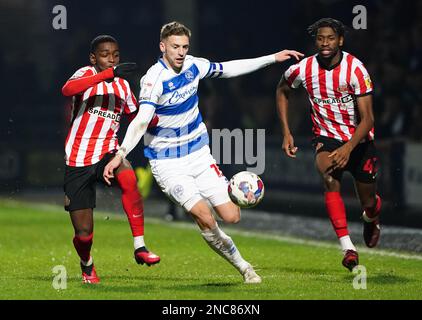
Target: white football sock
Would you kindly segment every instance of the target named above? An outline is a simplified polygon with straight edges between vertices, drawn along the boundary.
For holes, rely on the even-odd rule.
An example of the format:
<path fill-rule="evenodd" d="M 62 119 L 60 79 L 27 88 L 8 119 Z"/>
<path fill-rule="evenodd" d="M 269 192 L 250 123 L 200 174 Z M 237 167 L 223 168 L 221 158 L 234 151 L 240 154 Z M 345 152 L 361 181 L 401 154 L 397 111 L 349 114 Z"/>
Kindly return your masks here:
<path fill-rule="evenodd" d="M 134 246 L 135 250 L 141 247 L 145 247 L 144 236 L 137 236 L 135 237 L 134 238 Z"/>
<path fill-rule="evenodd" d="M 235 245 L 232 239 L 227 235 L 216 225 L 214 229 L 202 231 L 201 234 L 210 247 L 229 262 L 242 274 L 249 265 L 249 263 L 243 259 Z"/>
<path fill-rule="evenodd" d="M 346 252 L 348 250 L 352 250 L 357 251 L 351 240 L 349 235 L 347 235 L 340 238 L 339 239 L 341 246 L 343 252 Z"/>

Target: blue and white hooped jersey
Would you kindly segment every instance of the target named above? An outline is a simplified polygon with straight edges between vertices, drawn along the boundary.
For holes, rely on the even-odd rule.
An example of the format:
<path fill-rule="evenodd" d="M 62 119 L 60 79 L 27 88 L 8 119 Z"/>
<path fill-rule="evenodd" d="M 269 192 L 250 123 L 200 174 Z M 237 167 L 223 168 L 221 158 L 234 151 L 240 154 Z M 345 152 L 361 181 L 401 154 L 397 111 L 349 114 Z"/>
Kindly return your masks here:
<path fill-rule="evenodd" d="M 181 158 L 209 144 L 209 139 L 206 127 L 198 108 L 198 97 L 197 93 L 199 80 L 208 77 L 218 77 L 222 75 L 223 68 L 221 63 L 210 63 L 207 59 L 199 58 L 187 55 L 181 72 L 177 74 L 172 69 L 167 67 L 161 58 L 147 72 L 141 79 L 141 88 L 139 101 L 141 109 L 143 104 L 148 104 L 155 107 L 155 113 L 159 119 L 156 126 L 148 129 L 144 136 L 144 142 L 145 146 L 144 153 L 147 158 L 152 159 Z"/>

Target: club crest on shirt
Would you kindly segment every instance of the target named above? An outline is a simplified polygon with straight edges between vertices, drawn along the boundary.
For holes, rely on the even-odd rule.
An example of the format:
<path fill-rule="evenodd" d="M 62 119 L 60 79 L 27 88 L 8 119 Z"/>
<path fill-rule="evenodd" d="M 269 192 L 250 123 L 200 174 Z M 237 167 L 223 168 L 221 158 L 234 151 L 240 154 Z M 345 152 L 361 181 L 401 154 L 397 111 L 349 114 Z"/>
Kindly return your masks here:
<path fill-rule="evenodd" d="M 340 92 L 348 92 L 348 88 L 346 84 L 342 85 L 339 85 L 338 89 L 336 89 Z"/>
<path fill-rule="evenodd" d="M 194 75 L 192 71 L 188 70 L 185 72 L 185 76 L 187 80 L 192 81 L 194 79 Z"/>

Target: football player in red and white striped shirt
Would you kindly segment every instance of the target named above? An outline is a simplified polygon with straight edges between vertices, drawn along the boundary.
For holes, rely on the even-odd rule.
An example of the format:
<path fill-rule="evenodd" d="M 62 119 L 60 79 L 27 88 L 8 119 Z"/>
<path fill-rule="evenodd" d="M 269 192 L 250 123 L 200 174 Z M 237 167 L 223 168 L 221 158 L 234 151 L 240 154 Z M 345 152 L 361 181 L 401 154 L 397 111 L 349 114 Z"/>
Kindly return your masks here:
<path fill-rule="evenodd" d="M 99 282 L 90 253 L 93 240 L 93 209 L 96 205 L 96 182 L 104 182 L 102 173 L 105 166 L 117 150 L 118 144 L 117 133 L 119 129 L 121 116 L 127 114 L 134 117 L 138 109 L 137 102 L 130 88 L 129 84 L 124 78 L 136 69 L 136 64 L 132 63 L 119 64 L 120 58 L 119 48 L 117 42 L 112 36 L 102 35 L 95 38 L 91 44 L 91 52 L 89 57 L 91 65 L 79 69 L 65 84 L 61 90 L 64 95 L 73 97 L 72 113 L 70 129 L 65 144 L 66 164 L 64 188 L 65 196 L 65 210 L 69 211 L 75 234 L 73 241 L 76 250 L 81 260 L 83 283 L 95 283 Z M 143 200 L 138 190 L 136 176 L 130 164 L 126 159 L 115 172 L 117 183 L 122 192 L 122 204 L 128 218 L 134 239 L 135 259 L 138 263 L 151 265 L 159 262 L 160 258 L 146 249 L 144 241 L 144 227 Z"/>
<path fill-rule="evenodd" d="M 344 253 L 343 265 L 350 270 L 359 263 L 356 249 L 351 240 L 348 232 L 345 207 L 340 193 L 342 173 L 347 170 L 353 175 L 357 194 L 363 209 L 364 237 L 366 245 L 371 248 L 377 245 L 380 236 L 379 219 L 381 199 L 376 192 L 377 157 L 374 143 L 374 120 L 372 102 L 372 94 L 373 86 L 369 75 L 362 62 L 352 55 L 342 50 L 345 27 L 340 21 L 325 17 L 312 25 L 307 29 L 315 39 L 317 54 L 305 58 L 288 69 L 284 74 L 277 88 L 277 107 L 284 137 L 282 147 L 287 156 L 295 158 L 298 151 L 288 124 L 288 102 L 290 90 L 302 85 L 307 91 L 311 105 L 311 117 L 313 126 L 316 166 L 323 180 L 325 188 L 325 202 L 327 211 Z"/>

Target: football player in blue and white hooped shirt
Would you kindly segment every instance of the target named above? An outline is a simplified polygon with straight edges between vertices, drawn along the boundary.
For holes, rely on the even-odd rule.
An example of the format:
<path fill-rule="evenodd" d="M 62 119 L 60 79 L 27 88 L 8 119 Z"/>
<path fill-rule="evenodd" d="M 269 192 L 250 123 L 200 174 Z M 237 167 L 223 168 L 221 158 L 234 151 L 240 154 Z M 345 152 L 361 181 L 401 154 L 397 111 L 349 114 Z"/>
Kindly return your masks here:
<path fill-rule="evenodd" d="M 261 279 L 249 263 L 242 258 L 232 239 L 220 229 L 207 203 L 209 201 L 217 214 L 227 223 L 237 223 L 240 219 L 240 208 L 230 201 L 227 191 L 227 180 L 219 169 L 210 151 L 207 130 L 198 108 L 198 84 L 201 79 L 218 77 L 229 78 L 249 73 L 274 63 L 281 62 L 293 57 L 298 60 L 304 55 L 294 50 L 284 50 L 275 54 L 252 59 L 237 60 L 219 63 L 212 63 L 208 60 L 187 55 L 191 33 L 188 28 L 177 22 L 171 22 L 162 27 L 160 37 L 160 49 L 163 56 L 147 72 L 141 80 L 140 105 L 138 114 L 129 126 L 123 142 L 112 161 L 105 168 L 104 177 L 107 181 L 114 177 L 114 171 L 125 157 L 139 142 L 144 135 L 145 155 L 149 159 L 153 175 L 162 190 L 173 200 L 185 208 L 193 217 L 201 230 L 201 234 L 210 247 L 228 261 L 243 275 L 245 283 L 260 283 Z M 147 129 L 153 117 L 156 125 Z"/>

